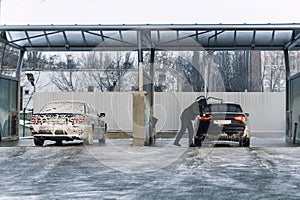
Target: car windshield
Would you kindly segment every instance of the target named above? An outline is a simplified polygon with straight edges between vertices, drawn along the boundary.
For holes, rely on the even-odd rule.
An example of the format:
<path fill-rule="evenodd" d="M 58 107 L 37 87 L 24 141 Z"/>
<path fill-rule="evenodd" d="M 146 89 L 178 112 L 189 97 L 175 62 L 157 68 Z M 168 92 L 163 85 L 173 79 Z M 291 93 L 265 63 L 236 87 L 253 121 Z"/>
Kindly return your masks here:
<path fill-rule="evenodd" d="M 206 112 L 242 112 L 242 110 L 240 106 L 236 104 L 210 104 L 203 110 Z"/>
<path fill-rule="evenodd" d="M 47 104 L 41 109 L 40 113 L 69 113 L 84 114 L 84 104 L 79 102 L 51 102 Z"/>

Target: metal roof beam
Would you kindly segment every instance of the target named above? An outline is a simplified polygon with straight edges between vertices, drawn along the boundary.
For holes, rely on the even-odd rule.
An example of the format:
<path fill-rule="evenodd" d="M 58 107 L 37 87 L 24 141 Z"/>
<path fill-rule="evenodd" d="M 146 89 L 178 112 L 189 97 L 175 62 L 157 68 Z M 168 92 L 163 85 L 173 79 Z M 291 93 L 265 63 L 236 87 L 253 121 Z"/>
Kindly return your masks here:
<path fill-rule="evenodd" d="M 289 43 L 285 45 L 284 50 L 290 50 L 296 46 L 298 45 L 300 38 L 300 33 L 299 33 L 294 37 L 293 37 Z"/>
<path fill-rule="evenodd" d="M 31 47 L 33 46 L 28 33 L 29 32 L 25 31 L 25 34 L 27 38 L 26 38 L 28 41 Z"/>
<path fill-rule="evenodd" d="M 47 42 L 49 48 L 50 46 L 51 48 L 51 44 L 50 41 L 48 37 L 48 33 L 47 35 L 46 31 L 44 31 L 45 38 Z"/>
<path fill-rule="evenodd" d="M 178 33 L 177 36 L 177 38 L 172 40 L 170 40 L 159 44 L 163 45 L 167 44 L 181 40 L 189 38 L 196 37 L 196 41 L 199 42 L 199 38 L 198 36 L 202 34 L 204 34 L 209 32 L 211 31 L 203 31 L 199 33 L 198 30 L 197 30 L 195 34 L 187 35 L 189 36 L 179 37 Z M 160 41 L 160 36 L 158 33 L 158 41 Z M 159 34 L 159 31 L 158 32 Z"/>
<path fill-rule="evenodd" d="M 253 30 L 253 35 L 251 43 L 251 48 L 253 48 L 254 49 L 256 45 L 255 41 L 256 35 L 256 30 Z"/>
<path fill-rule="evenodd" d="M 85 36 L 84 31 L 81 31 L 81 33 L 85 46 L 86 48 L 88 44 Z"/>
<path fill-rule="evenodd" d="M 271 42 L 270 46 L 273 47 L 274 43 L 275 31 L 274 29 L 272 32 Z"/>
<path fill-rule="evenodd" d="M 69 43 L 68 39 L 65 32 L 65 31 L 63 31 L 64 41 L 65 39 L 65 45 L 68 45 L 66 47 L 70 48 L 68 47 Z"/>
<path fill-rule="evenodd" d="M 107 36 L 103 35 L 104 34 L 99 34 L 88 31 L 86 31 L 86 33 L 90 33 L 89 34 L 97 36 L 102 38 L 102 42 L 104 42 L 105 38 L 108 39 L 110 39 L 118 42 L 125 43 L 132 45 L 136 45 L 135 44 L 125 41 L 124 41 L 117 39 Z"/>
<path fill-rule="evenodd" d="M 77 30 L 90 31 L 105 30 L 107 31 L 120 30 L 124 31 L 129 30 L 139 30 L 143 29 L 158 30 L 197 30 L 241 30 L 275 30 L 273 29 L 280 30 L 287 30 L 296 29 L 300 30 L 300 23 L 289 23 L 285 24 L 166 24 L 168 25 L 160 24 L 152 24 L 142 25 L 138 24 L 132 25 L 76 25 L 0 25 L 0 31 L 25 31 L 23 30 L 32 31 L 39 31 L 43 30 L 48 31 L 63 31 L 67 30 L 72 31 L 79 31 Z"/>
<path fill-rule="evenodd" d="M 9 41 L 12 43 L 14 43 L 22 41 L 29 39 L 26 37 L 27 38 L 23 38 L 15 40 Z M 31 39 L 42 37 L 45 36 L 44 34 L 40 34 L 38 35 L 28 37 Z M 57 34 L 58 33 L 62 31 L 55 31 L 57 32 L 48 33 L 47 35 Z M 25 32 L 27 32 L 26 30 Z"/>

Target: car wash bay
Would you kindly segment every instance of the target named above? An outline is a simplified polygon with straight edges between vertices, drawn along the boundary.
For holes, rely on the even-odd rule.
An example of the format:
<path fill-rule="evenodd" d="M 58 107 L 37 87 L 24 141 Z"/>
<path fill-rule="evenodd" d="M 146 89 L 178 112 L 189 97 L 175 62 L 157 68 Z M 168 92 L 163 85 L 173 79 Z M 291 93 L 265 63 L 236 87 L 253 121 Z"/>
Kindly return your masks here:
<path fill-rule="evenodd" d="M 0 26 L 1 33 L 1 42 L 8 46 L 15 48 L 19 50 L 19 58 L 16 69 L 16 77 L 19 85 L 23 59 L 25 51 L 130 51 L 134 51 L 138 52 L 139 73 L 138 80 L 139 85 L 138 92 L 133 93 L 133 121 L 135 122 L 133 126 L 133 145 L 140 146 L 151 144 L 153 140 L 153 104 L 154 100 L 153 89 L 153 64 L 155 60 L 155 51 L 207 51 L 209 56 L 209 51 L 220 50 L 275 50 L 284 51 L 286 70 L 287 84 L 286 91 L 286 98 L 289 99 L 289 91 L 288 80 L 290 76 L 288 52 L 291 50 L 298 50 L 300 46 L 298 43 L 299 37 L 299 24 L 265 24 L 255 25 L 247 24 L 225 25 L 221 24 L 211 25 L 203 25 L 199 24 L 191 25 L 187 24 L 177 25 L 172 24 L 170 25 L 42 25 L 22 26 L 10 25 Z M 18 94 L 15 100 L 17 103 L 17 114 L 20 110 L 19 104 L 20 85 L 17 86 L 17 91 L 12 92 Z M 145 62 L 150 63 L 150 74 L 144 73 L 144 68 Z M 9 129 L 2 135 L 7 135 L 6 139 L 11 139 L 14 133 Z M 150 60 L 146 61 L 144 59 L 143 52 L 150 52 Z M 11 113 L 7 113 L 2 117 L 1 121 L 7 120 Z M 286 106 L 287 112 L 292 112 L 292 107 Z M 292 129 L 288 129 L 289 135 Z"/>
<path fill-rule="evenodd" d="M 32 147 L 32 141 L 21 137 L 18 141 L 1 142 L 0 155 L 0 169 L 1 189 L 0 197 L 4 199 L 15 198 L 55 198 L 120 199 L 221 199 L 277 199 L 299 199 L 299 170 L 300 164 L 299 147 L 289 145 L 282 136 L 270 139 L 267 144 L 265 138 L 254 138 L 251 148 L 216 148 L 212 147 L 194 148 L 174 147 L 170 140 L 159 140 L 152 146 L 143 146 L 145 140 L 150 140 L 150 136 L 144 128 L 140 133 L 141 127 L 148 126 L 144 117 L 150 118 L 151 114 L 144 115 L 137 112 L 137 132 L 133 134 L 137 142 L 137 146 L 132 146 L 133 142 L 124 140 L 108 140 L 104 146 L 88 146 L 73 143 L 60 146 L 46 145 L 46 147 Z M 8 33 L 6 37 L 2 37 L 2 41 L 20 50 L 20 61 L 16 70 L 19 74 L 25 50 L 59 50 L 64 51 L 85 50 L 97 47 L 98 50 L 117 47 L 121 50 L 134 49 L 140 52 L 153 49 L 158 50 L 161 44 L 166 49 L 175 49 L 182 45 L 183 49 L 194 49 L 194 44 L 182 42 L 187 37 L 179 37 L 182 31 L 195 41 L 200 42 L 203 49 L 231 49 L 262 50 L 271 49 L 284 51 L 287 65 L 287 77 L 289 77 L 288 62 L 288 51 L 292 49 L 298 50 L 299 25 L 269 25 L 179 25 L 153 26 L 149 25 L 139 26 L 33 26 L 0 26 L 1 31 Z M 144 90 L 138 92 L 138 107 L 144 113 L 151 113 L 145 102 L 147 101 Z M 144 60 L 139 57 L 140 75 L 139 86 L 143 86 L 145 78 L 141 76 Z M 123 31 L 132 30 L 134 40 L 126 39 Z M 117 32 L 118 38 L 105 35 L 105 30 Z M 167 30 L 166 35 L 171 33 L 172 37 L 161 37 L 162 29 Z M 69 36 L 75 33 L 76 38 L 81 38 L 79 45 L 77 40 L 71 40 Z M 59 33 L 59 38 L 51 37 Z M 109 41 L 115 44 L 109 47 Z M 18 38 L 11 38 L 15 33 Z M 6 113 L 5 119 L 11 114 Z M 106 42 L 99 45 L 99 41 Z"/>

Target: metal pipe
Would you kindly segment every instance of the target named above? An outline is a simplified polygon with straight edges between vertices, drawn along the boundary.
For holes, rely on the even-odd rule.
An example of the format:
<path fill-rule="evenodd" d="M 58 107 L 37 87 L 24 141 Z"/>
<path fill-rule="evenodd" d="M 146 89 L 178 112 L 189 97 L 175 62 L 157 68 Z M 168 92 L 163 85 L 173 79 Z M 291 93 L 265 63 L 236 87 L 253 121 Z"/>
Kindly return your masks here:
<path fill-rule="evenodd" d="M 141 31 L 138 31 L 137 39 L 138 41 L 138 85 L 139 91 L 143 91 L 143 57 L 142 44 L 142 40 Z"/>
<path fill-rule="evenodd" d="M 293 144 L 297 143 L 296 142 L 296 141 L 297 127 L 298 123 L 294 123 L 295 127 L 293 137 Z"/>
<path fill-rule="evenodd" d="M 16 77 L 18 82 L 17 86 L 18 84 L 18 88 L 17 91 L 18 89 L 17 104 L 17 113 L 20 113 L 20 106 L 21 102 L 20 102 L 21 100 L 20 95 L 21 95 L 20 76 L 23 63 L 23 59 L 25 52 L 24 50 L 20 50 L 19 55 L 18 61 L 17 64 L 16 73 Z M 26 127 L 23 127 L 23 134 L 24 132 L 24 128 Z M 17 129 L 18 131 L 18 136 L 19 134 L 19 129 Z M 20 118 L 19 116 L 18 119 Z"/>
<path fill-rule="evenodd" d="M 288 49 L 285 49 L 284 51 L 284 55 L 286 71 L 286 121 L 288 124 L 286 126 L 286 136 L 288 136 L 290 140 L 290 137 L 292 133 L 291 115 L 290 114 L 290 103 L 289 99 L 290 93 L 289 82 L 290 74 L 289 57 L 289 53 Z"/>
<path fill-rule="evenodd" d="M 288 90 L 290 90 L 289 85 L 290 71 L 289 56 L 289 52 L 287 48 L 285 51 L 284 49 L 285 68 L 286 66 L 286 111 L 289 111 L 290 110 L 289 99 L 289 95 L 290 91 Z"/>

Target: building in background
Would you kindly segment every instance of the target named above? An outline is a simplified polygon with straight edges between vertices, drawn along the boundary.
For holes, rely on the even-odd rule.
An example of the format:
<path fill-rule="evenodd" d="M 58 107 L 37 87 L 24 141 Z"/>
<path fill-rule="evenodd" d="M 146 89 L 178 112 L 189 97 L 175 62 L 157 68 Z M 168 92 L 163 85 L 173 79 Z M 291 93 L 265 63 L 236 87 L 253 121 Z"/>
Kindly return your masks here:
<path fill-rule="evenodd" d="M 261 54 L 261 64 L 262 86 L 262 91 L 278 92 L 285 91 L 286 89 L 286 71 L 285 64 L 284 55 L 283 51 L 262 51 Z M 295 74 L 300 71 L 300 52 L 296 51 L 290 51 L 289 54 L 290 67 L 290 71 L 291 75 Z"/>

